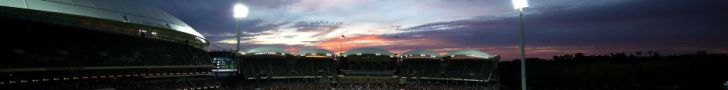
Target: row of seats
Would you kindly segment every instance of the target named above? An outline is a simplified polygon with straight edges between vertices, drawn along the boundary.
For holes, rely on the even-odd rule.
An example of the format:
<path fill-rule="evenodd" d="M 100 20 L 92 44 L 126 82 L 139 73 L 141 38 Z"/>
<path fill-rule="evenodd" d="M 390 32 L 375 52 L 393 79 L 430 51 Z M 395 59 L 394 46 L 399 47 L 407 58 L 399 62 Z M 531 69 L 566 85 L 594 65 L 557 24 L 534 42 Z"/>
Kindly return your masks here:
<path fill-rule="evenodd" d="M 289 79 L 285 80 L 267 80 L 245 81 L 239 82 L 234 88 L 230 88 L 228 89 L 241 90 L 327 90 L 331 88 L 332 84 L 330 83 L 322 82 L 321 83 L 319 79 Z"/>
<path fill-rule="evenodd" d="M 361 54 L 363 55 L 351 55 L 346 57 L 342 57 L 340 61 L 339 61 L 341 66 L 340 70 L 352 70 L 371 71 L 395 71 L 397 67 L 396 64 L 396 59 L 393 58 L 389 56 L 381 55 L 365 54 Z"/>
<path fill-rule="evenodd" d="M 251 77 L 287 76 L 329 76 L 335 74 L 341 70 L 391 70 L 397 70 L 396 75 L 407 77 L 420 77 L 443 78 L 473 79 L 482 80 L 486 80 L 493 77 L 497 63 L 495 60 L 479 59 L 461 59 L 441 61 L 437 59 L 407 59 L 397 63 L 394 65 L 390 65 L 386 62 L 348 62 L 341 60 L 338 64 L 330 58 L 326 59 L 317 60 L 302 58 L 293 58 L 277 55 L 257 55 L 253 56 L 246 56 L 240 60 L 239 71 L 244 75 Z"/>
<path fill-rule="evenodd" d="M 153 65 L 157 66 L 164 65 L 201 65 L 205 64 L 209 65 L 208 56 L 204 50 L 187 45 L 160 40 L 137 37 L 130 35 L 111 33 L 71 27 L 49 25 L 43 24 L 32 24 L 14 23 L 20 25 L 10 25 L 4 28 L 10 29 L 3 32 L 12 33 L 0 37 L 4 41 L 9 42 L 8 46 L 0 47 L 0 59 L 3 59 L 0 68 L 26 68 L 49 67 L 79 67 L 102 66 L 142 66 Z M 11 23 L 2 23 L 6 25 Z"/>
<path fill-rule="evenodd" d="M 232 89 L 255 90 L 329 90 L 333 89 L 338 90 L 397 90 L 401 89 L 410 90 L 496 90 L 496 84 L 487 84 L 480 82 L 470 82 L 448 81 L 425 81 L 409 83 L 401 83 L 394 80 L 347 80 L 335 83 L 329 82 L 321 82 L 320 80 L 312 79 L 303 80 L 301 79 L 294 79 L 290 80 L 267 80 L 247 81 L 243 81 L 240 86 Z"/>
<path fill-rule="evenodd" d="M 51 78 L 63 78 L 89 76 L 112 75 L 125 75 L 156 73 L 178 73 L 201 72 L 208 72 L 209 68 L 165 68 L 163 69 L 137 68 L 147 66 L 189 66 L 210 65 L 209 57 L 203 49 L 193 47 L 189 45 L 150 38 L 144 38 L 131 35 L 112 32 L 107 32 L 85 27 L 78 27 L 71 25 L 61 25 L 24 21 L 13 21 L 0 18 L 0 24 L 4 25 L 4 35 L 0 35 L 0 41 L 4 41 L 4 46 L 0 47 L 0 75 L 0 82 L 10 80 L 25 80 Z"/>
<path fill-rule="evenodd" d="M 342 66 L 344 66 L 345 67 L 341 69 L 348 70 L 394 70 L 396 67 L 396 65 L 394 65 L 394 62 L 350 62 L 342 61 L 345 62 Z"/>
<path fill-rule="evenodd" d="M 463 59 L 449 60 L 441 61 L 437 59 L 422 59 L 406 59 L 402 61 L 400 65 L 399 72 L 400 76 L 411 77 L 422 77 L 445 78 L 451 78 L 472 79 L 485 80 L 491 78 L 495 71 L 497 63 L 498 62 L 494 60 L 480 59 Z"/>
<path fill-rule="evenodd" d="M 336 65 L 334 60 L 330 58 L 302 58 L 298 60 L 291 59 L 284 56 L 272 55 L 257 55 L 255 56 L 244 56 L 240 61 L 239 69 L 240 73 L 247 77 L 261 77 L 284 76 L 331 76 L 335 75 L 336 71 Z"/>
<path fill-rule="evenodd" d="M 419 82 L 413 83 L 408 83 L 403 86 L 405 90 L 497 90 L 496 86 L 493 84 L 488 84 L 473 82 L 465 82 L 445 81 L 423 81 Z"/>

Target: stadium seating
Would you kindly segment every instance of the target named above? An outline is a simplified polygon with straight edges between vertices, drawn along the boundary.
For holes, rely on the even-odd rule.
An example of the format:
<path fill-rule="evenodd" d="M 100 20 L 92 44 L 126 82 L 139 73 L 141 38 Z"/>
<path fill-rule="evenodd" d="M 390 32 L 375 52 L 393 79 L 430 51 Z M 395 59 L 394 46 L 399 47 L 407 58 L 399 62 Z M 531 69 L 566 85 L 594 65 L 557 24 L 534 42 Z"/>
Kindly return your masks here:
<path fill-rule="evenodd" d="M 148 73 L 160 73 L 203 72 L 210 71 L 191 68 L 187 68 L 184 70 L 175 70 L 167 69 L 163 70 L 149 69 L 124 69 L 100 70 L 110 67 L 135 67 L 158 66 L 199 66 L 210 65 L 209 58 L 205 51 L 201 49 L 180 43 L 151 38 L 147 38 L 113 32 L 107 32 L 84 28 L 55 24 L 41 23 L 33 21 L 20 21 L 12 19 L 0 18 L 0 24 L 5 25 L 7 35 L 0 36 L 2 40 L 8 43 L 13 43 L 0 48 L 0 69 L 9 71 L 0 72 L 0 81 L 13 80 L 24 80 L 57 77 L 77 77 L 95 75 L 122 75 Z"/>
<path fill-rule="evenodd" d="M 258 52 L 249 52 L 244 55 L 240 62 L 239 69 L 241 74 L 245 75 L 246 81 L 246 89 L 261 89 L 265 90 L 274 89 L 290 90 L 294 89 L 313 90 L 317 90 L 334 88 L 338 90 L 357 90 L 361 89 L 384 90 L 404 89 L 423 90 L 494 90 L 495 84 L 490 83 L 494 78 L 494 71 L 497 66 L 497 60 L 499 57 L 475 50 L 462 50 L 450 52 L 447 56 L 442 56 L 431 51 L 421 50 L 416 50 L 397 56 L 381 49 L 367 48 L 354 49 L 345 53 L 341 56 L 335 57 L 333 53 L 329 52 L 325 53 L 320 53 L 315 50 L 303 50 L 294 54 L 288 54 L 282 48 L 264 47 L 259 47 Z M 317 76 L 315 77 L 304 77 L 306 76 Z"/>

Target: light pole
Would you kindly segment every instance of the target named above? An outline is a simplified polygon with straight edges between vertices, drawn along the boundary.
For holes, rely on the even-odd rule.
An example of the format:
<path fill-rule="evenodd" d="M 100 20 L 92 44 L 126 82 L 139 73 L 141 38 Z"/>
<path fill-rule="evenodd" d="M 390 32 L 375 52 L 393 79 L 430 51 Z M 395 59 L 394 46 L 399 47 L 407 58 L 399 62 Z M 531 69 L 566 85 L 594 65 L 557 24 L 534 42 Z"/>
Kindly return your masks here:
<path fill-rule="evenodd" d="M 343 47 L 343 42 L 346 37 L 342 34 L 339 42 L 340 43 L 339 48 L 340 52 L 343 53 L 344 52 Z"/>
<path fill-rule="evenodd" d="M 233 15 L 236 20 L 235 19 L 236 25 L 236 47 L 235 52 L 238 53 L 240 52 L 240 35 L 241 31 L 239 25 L 239 21 L 244 18 L 248 16 L 247 15 L 249 11 L 247 7 L 240 3 L 239 3 L 235 5 L 234 4 L 233 11 Z"/>
<path fill-rule="evenodd" d="M 522 90 L 527 90 L 526 70 L 526 66 L 525 43 L 525 33 L 523 19 L 524 14 L 524 10 L 527 6 L 528 8 L 528 1 L 526 0 L 512 0 L 513 6 L 519 13 L 520 29 L 520 34 L 521 38 L 520 43 L 520 54 L 521 52 L 520 58 L 521 62 L 520 66 L 521 76 L 521 86 Z"/>
<path fill-rule="evenodd" d="M 400 33 L 397 31 L 399 31 L 401 26 L 394 26 L 395 31 L 394 38 L 394 48 L 396 51 L 397 47 L 397 39 L 400 37 L 396 36 Z"/>

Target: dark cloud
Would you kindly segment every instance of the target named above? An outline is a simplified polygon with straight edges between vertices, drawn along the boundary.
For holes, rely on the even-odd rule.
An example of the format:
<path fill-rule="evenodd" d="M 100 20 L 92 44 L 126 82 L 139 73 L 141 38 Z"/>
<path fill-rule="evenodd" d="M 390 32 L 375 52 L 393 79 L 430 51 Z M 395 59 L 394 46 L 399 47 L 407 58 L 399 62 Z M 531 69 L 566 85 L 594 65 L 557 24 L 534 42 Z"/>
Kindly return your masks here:
<path fill-rule="evenodd" d="M 282 8 L 295 3 L 300 2 L 300 0 L 243 0 L 240 2 L 244 2 L 247 4 L 245 5 L 259 6 L 269 8 Z"/>
<path fill-rule="evenodd" d="M 538 51 L 555 51 L 546 53 L 538 53 L 544 57 L 562 52 L 584 52 L 603 53 L 636 50 L 648 50 L 668 52 L 691 52 L 695 50 L 717 50 L 728 51 L 728 24 L 724 24 L 728 19 L 728 12 L 722 9 L 728 8 L 728 1 L 722 0 L 602 0 L 597 1 L 589 0 L 531 0 L 533 7 L 527 10 L 525 21 L 528 45 Z M 404 46 L 398 48 L 405 49 L 436 49 L 459 48 L 474 48 L 482 50 L 490 50 L 507 55 L 515 55 L 516 49 L 512 47 L 518 45 L 519 35 L 518 28 L 519 22 L 515 12 L 477 17 L 471 19 L 432 23 L 406 28 L 410 32 L 398 34 L 399 38 L 395 38 L 391 35 L 387 35 L 382 38 L 407 40 L 412 39 L 433 39 L 443 41 L 447 44 L 435 46 Z M 140 0 L 140 2 L 148 2 L 165 10 L 181 19 L 202 33 L 207 34 L 209 41 L 218 41 L 231 38 L 227 33 L 233 33 L 235 29 L 235 21 L 230 11 L 232 5 L 238 1 L 232 0 L 211 1 L 193 0 L 177 0 L 173 1 L 161 0 Z M 239 24 L 245 32 L 254 33 L 277 29 L 285 25 L 292 25 L 302 31 L 331 31 L 339 28 L 334 22 L 324 23 L 317 21 L 304 22 L 300 21 L 293 22 L 249 18 L 243 20 Z M 252 9 L 259 8 L 283 8 L 300 1 L 296 0 L 244 0 Z M 494 5 L 477 12 L 498 12 L 509 9 L 510 0 L 492 1 L 486 0 L 478 1 L 460 0 L 456 2 L 484 3 L 484 5 Z M 264 46 L 293 47 L 312 47 L 297 45 L 266 45 L 244 44 L 244 47 Z M 234 47 L 233 45 L 218 43 L 212 45 L 221 49 Z M 431 6 L 435 8 L 443 8 L 447 6 Z M 280 17 L 301 17 L 294 15 Z M 473 4 L 463 3 L 469 5 Z"/>
<path fill-rule="evenodd" d="M 546 7 L 534 8 L 527 10 L 537 13 L 530 13 L 526 15 L 527 38 L 529 45 L 541 46 L 594 46 L 598 47 L 607 46 L 625 46 L 658 47 L 677 47 L 714 48 L 728 46 L 728 43 L 723 35 L 728 34 L 727 27 L 723 22 L 727 19 L 728 14 L 719 10 L 726 7 L 725 1 L 712 1 L 666 0 L 642 0 L 640 1 L 632 1 L 609 5 L 601 5 L 589 7 L 570 8 L 558 7 Z M 514 16 L 507 17 L 499 16 L 500 17 L 482 18 L 476 19 L 434 23 L 413 27 L 414 28 L 421 28 L 439 26 L 467 26 L 450 30 L 413 33 L 408 33 L 405 35 L 425 35 L 426 38 L 445 38 L 454 43 L 462 44 L 462 46 L 483 45 L 494 45 L 498 46 L 507 45 L 517 45 L 518 41 L 518 18 Z"/>
<path fill-rule="evenodd" d="M 241 32 L 253 33 L 257 33 L 269 30 L 276 30 L 284 25 L 286 25 L 290 23 L 290 22 L 272 23 L 264 23 L 264 21 L 259 19 L 255 19 L 253 20 L 242 20 L 239 24 L 241 25 L 239 26 L 243 31 Z"/>

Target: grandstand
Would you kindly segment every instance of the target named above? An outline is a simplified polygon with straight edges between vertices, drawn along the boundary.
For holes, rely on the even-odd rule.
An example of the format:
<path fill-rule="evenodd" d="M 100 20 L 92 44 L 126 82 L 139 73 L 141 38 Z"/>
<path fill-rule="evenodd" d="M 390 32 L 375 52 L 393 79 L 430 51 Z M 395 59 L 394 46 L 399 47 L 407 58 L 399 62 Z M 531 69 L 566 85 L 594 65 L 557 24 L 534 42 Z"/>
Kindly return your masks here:
<path fill-rule="evenodd" d="M 444 74 L 443 70 L 439 67 L 442 67 L 443 65 L 441 57 L 443 57 L 441 55 L 432 51 L 420 49 L 421 50 L 415 50 L 407 52 L 404 53 L 400 55 L 402 58 L 399 65 L 399 75 L 405 77 L 439 77 Z"/>
<path fill-rule="evenodd" d="M 292 89 L 315 90 L 329 89 L 344 90 L 354 90 L 365 89 L 382 90 L 405 89 L 413 89 L 417 90 L 424 89 L 434 90 L 453 89 L 459 90 L 464 89 L 470 89 L 491 90 L 496 89 L 497 85 L 495 73 L 499 56 L 476 50 L 462 50 L 452 51 L 445 55 L 441 55 L 435 52 L 423 49 L 406 52 L 399 55 L 383 49 L 370 47 L 353 49 L 338 55 L 328 50 L 320 49 L 303 49 L 295 53 L 288 53 L 283 48 L 269 47 L 256 47 L 245 52 L 240 60 L 238 67 L 244 79 L 243 84 L 239 84 L 242 88 L 249 89 Z"/>
<path fill-rule="evenodd" d="M 294 67 L 294 71 L 296 74 L 296 76 L 319 76 L 332 77 L 336 75 L 337 74 L 335 57 L 336 54 L 331 51 L 323 49 L 303 49 L 296 53 L 298 54 L 296 62 L 293 67 Z"/>
<path fill-rule="evenodd" d="M 293 75 L 292 68 L 293 59 L 291 58 L 292 56 L 282 48 L 270 47 L 256 47 L 258 48 L 253 48 L 246 51 L 245 52 L 239 61 L 240 63 L 238 71 L 245 77 L 250 78 L 254 78 L 258 79 L 263 78 L 271 78 L 274 76 L 289 76 Z"/>
<path fill-rule="evenodd" d="M 443 68 L 446 74 L 443 75 L 442 78 L 457 78 L 467 80 L 485 80 L 487 81 L 491 79 L 494 74 L 498 62 L 499 56 L 495 56 L 487 53 L 475 50 L 458 50 L 456 51 L 452 51 L 447 54 L 446 60 L 441 63 L 445 63 L 445 66 L 441 68 Z"/>
<path fill-rule="evenodd" d="M 255 47 L 257 48 L 252 48 L 244 52 L 240 58 L 238 70 L 242 79 L 246 81 L 241 84 L 238 84 L 240 88 L 247 89 L 263 88 L 270 89 L 291 89 L 294 87 L 301 89 L 310 88 L 306 90 L 319 90 L 325 87 L 330 87 L 328 82 L 331 82 L 336 74 L 335 69 L 336 67 L 334 59 L 334 53 L 330 51 L 322 49 L 303 49 L 295 54 L 287 53 L 283 48 L 269 47 Z M 318 89 L 312 89 L 314 88 L 320 88 Z"/>
<path fill-rule="evenodd" d="M 0 22 L 3 26 L 5 35 L 0 36 L 2 40 L 7 42 L 0 50 L 0 88 L 41 88 L 45 86 L 66 85 L 76 85 L 80 82 L 86 81 L 101 82 L 123 80 L 139 80 L 178 77 L 204 77 L 210 75 L 211 64 L 208 54 L 203 50 L 208 44 L 200 34 L 180 20 L 160 10 L 145 5 L 113 0 L 13 0 L 0 2 Z"/>
<path fill-rule="evenodd" d="M 389 76 L 393 75 L 396 70 L 396 61 L 395 54 L 383 49 L 377 48 L 368 47 L 366 48 L 359 48 L 353 49 L 343 53 L 340 61 L 339 60 L 342 74 L 352 76 Z"/>

